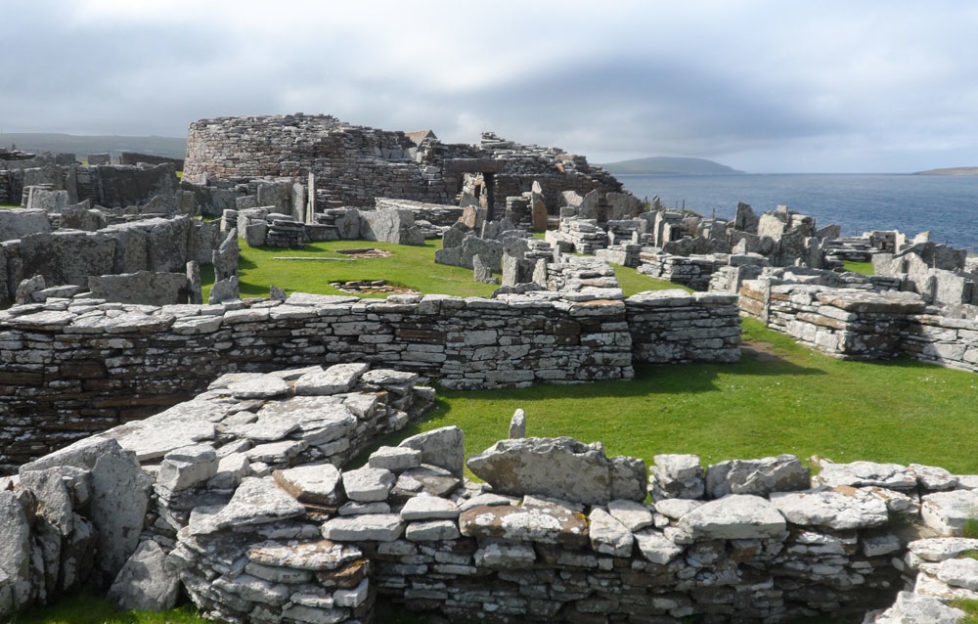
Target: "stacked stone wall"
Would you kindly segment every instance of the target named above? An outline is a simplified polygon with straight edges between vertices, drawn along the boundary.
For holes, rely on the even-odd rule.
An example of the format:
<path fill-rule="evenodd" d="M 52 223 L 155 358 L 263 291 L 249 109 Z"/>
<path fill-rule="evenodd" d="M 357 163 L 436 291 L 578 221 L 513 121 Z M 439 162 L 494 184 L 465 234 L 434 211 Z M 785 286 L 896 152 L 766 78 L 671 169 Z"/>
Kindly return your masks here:
<path fill-rule="evenodd" d="M 305 365 L 359 361 L 385 365 L 437 379 L 444 387 L 465 389 L 632 378 L 634 361 L 658 363 L 710 359 L 729 362 L 739 355 L 736 311 L 729 297 L 686 296 L 677 292 L 665 298 L 634 297 L 627 302 L 606 299 L 570 301 L 551 293 L 539 296 L 508 295 L 498 299 L 463 298 L 444 296 L 396 296 L 379 300 L 294 294 L 285 303 L 265 300 L 209 306 L 136 306 L 81 299 L 51 299 L 43 304 L 15 307 L 0 313 L 0 462 L 7 469 L 84 436 L 157 411 L 192 396 L 220 374 L 231 371 L 261 371 Z"/>
<path fill-rule="evenodd" d="M 976 475 L 954 475 L 936 466 L 819 461 L 814 476 L 794 455 L 723 461 L 704 467 L 697 455 L 662 454 L 652 458 L 608 457 L 601 442 L 587 444 L 566 438 L 512 438 L 466 459 L 464 432 L 451 426 L 424 432 L 372 452 L 362 468 L 343 467 L 348 458 L 422 414 L 435 397 L 415 374 L 351 364 L 221 376 L 196 398 L 141 422 L 122 425 L 21 467 L 18 477 L 0 480 L 0 519 L 6 529 L 0 564 L 0 618 L 95 580 L 122 608 L 163 609 L 173 606 L 181 587 L 207 618 L 227 623 L 371 622 L 377 600 L 451 619 L 499 622 L 630 622 L 779 623 L 814 617 L 865 617 L 867 623 L 959 621 L 963 614 L 941 603 L 957 598 L 974 598 L 978 568 L 968 563 L 978 540 L 961 538 L 978 502 Z M 485 482 L 473 483 L 462 476 L 465 464 Z M 899 591 L 915 583 L 915 593 Z"/>
<path fill-rule="evenodd" d="M 874 291 L 857 288 L 834 288 L 822 285 L 780 284 L 767 280 L 747 280 L 740 289 L 739 306 L 744 314 L 829 355 L 843 359 L 875 359 L 905 356 L 946 367 L 978 373 L 978 318 L 963 319 L 935 314 L 916 293 L 891 291 Z"/>

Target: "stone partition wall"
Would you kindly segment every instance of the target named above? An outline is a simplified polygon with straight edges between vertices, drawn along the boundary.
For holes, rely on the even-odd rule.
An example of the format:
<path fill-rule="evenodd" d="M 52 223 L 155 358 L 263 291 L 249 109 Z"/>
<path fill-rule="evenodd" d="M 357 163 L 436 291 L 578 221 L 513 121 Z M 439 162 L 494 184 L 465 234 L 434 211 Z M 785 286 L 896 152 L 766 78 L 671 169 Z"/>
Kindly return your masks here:
<path fill-rule="evenodd" d="M 708 293 L 690 293 L 677 289 L 658 291 L 650 291 L 634 295 L 626 300 L 628 325 L 632 336 L 632 348 L 636 362 L 657 363 L 704 361 L 736 362 L 740 360 L 741 327 L 736 295 Z"/>
<path fill-rule="evenodd" d="M 729 362 L 737 352 L 733 331 L 739 319 L 730 299 L 676 294 L 664 298 L 596 299 L 580 292 L 569 300 L 556 293 L 546 292 L 493 299 L 400 295 L 382 299 L 294 294 L 286 301 L 259 300 L 200 306 L 137 306 L 81 299 L 50 299 L 43 304 L 14 307 L 0 314 L 0 464 L 7 469 L 89 434 L 152 413 L 192 396 L 220 374 L 231 371 L 261 371 L 293 366 L 360 361 L 385 365 L 435 378 L 446 388 L 468 389 L 632 378 L 634 361 L 670 362 L 711 358 Z M 641 348 L 633 354 L 633 335 Z"/>
<path fill-rule="evenodd" d="M 740 291 L 739 306 L 743 313 L 826 354 L 843 359 L 875 359 L 896 357 L 902 355 L 946 367 L 978 373 L 978 319 L 960 319 L 937 314 L 915 293 L 895 291 L 875 291 L 862 288 L 837 288 L 821 285 L 782 283 L 764 279 L 745 281 Z"/>
<path fill-rule="evenodd" d="M 600 441 L 587 444 L 570 438 L 508 438 L 467 459 L 463 432 L 454 425 L 430 430 L 373 450 L 362 467 L 343 466 L 349 457 L 423 413 L 435 395 L 416 375 L 354 363 L 252 374 L 224 374 L 196 398 L 146 420 L 117 427 L 21 467 L 16 478 L 0 478 L 0 522 L 5 529 L 0 556 L 0 618 L 93 581 L 124 609 L 158 610 L 173 607 L 181 586 L 206 617 L 229 624 L 370 623 L 378 600 L 457 621 L 536 622 L 776 623 L 814 616 L 865 617 L 865 624 L 961 621 L 963 613 L 943 603 L 978 597 L 978 567 L 971 558 L 978 540 L 959 537 L 978 506 L 978 475 L 955 475 L 934 466 L 816 461 L 817 475 L 792 455 L 718 462 L 705 467 L 696 455 L 662 454 L 649 459 L 607 455 Z M 465 465 L 484 482 L 475 483 L 462 476 Z"/>

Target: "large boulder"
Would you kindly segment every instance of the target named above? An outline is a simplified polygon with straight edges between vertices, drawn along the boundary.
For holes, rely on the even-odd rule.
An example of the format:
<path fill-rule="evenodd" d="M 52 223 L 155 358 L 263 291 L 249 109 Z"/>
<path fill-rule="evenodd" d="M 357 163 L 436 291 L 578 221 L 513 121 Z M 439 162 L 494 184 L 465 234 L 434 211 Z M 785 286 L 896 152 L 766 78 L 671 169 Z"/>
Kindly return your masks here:
<path fill-rule="evenodd" d="M 180 586 L 178 574 L 167 562 L 167 555 L 155 541 L 144 541 L 127 561 L 115 579 L 108 592 L 108 597 L 120 610 L 161 611 L 171 609 L 176 605 Z"/>
<path fill-rule="evenodd" d="M 399 444 L 400 447 L 415 449 L 421 452 L 421 462 L 446 469 L 452 474 L 458 477 L 462 476 L 465 464 L 464 435 L 463 431 L 456 426 L 448 426 L 408 437 Z"/>
<path fill-rule="evenodd" d="M 424 245 L 424 234 L 415 226 L 413 214 L 409 210 L 389 209 L 380 209 L 360 212 L 360 234 L 363 239 L 381 241 L 407 245 Z"/>
<path fill-rule="evenodd" d="M 31 550 L 30 527 L 28 519 L 20 502 L 14 492 L 0 491 L 0 619 L 4 620 L 23 607 L 29 602 L 31 593 L 30 575 L 31 571 Z"/>
<path fill-rule="evenodd" d="M 632 477 L 638 483 L 630 489 L 624 483 L 613 489 L 616 472 L 613 461 L 607 457 L 601 443 L 585 444 L 569 437 L 539 438 L 528 438 L 501 440 L 482 453 L 469 458 L 467 464 L 472 471 L 491 485 L 496 492 L 517 495 L 533 494 L 589 504 L 607 504 L 611 499 L 624 497 L 614 495 L 614 489 L 633 494 L 640 500 L 645 496 L 644 484 L 645 478 L 644 463 L 640 474 L 632 473 Z M 620 472 L 623 478 L 627 480 L 628 471 Z"/>
<path fill-rule="evenodd" d="M 161 306 L 171 304 L 189 303 L 190 285 L 186 273 L 160 273 L 145 271 L 135 273 L 115 275 L 89 276 L 88 281 L 88 288 L 94 297 L 115 302 Z"/>

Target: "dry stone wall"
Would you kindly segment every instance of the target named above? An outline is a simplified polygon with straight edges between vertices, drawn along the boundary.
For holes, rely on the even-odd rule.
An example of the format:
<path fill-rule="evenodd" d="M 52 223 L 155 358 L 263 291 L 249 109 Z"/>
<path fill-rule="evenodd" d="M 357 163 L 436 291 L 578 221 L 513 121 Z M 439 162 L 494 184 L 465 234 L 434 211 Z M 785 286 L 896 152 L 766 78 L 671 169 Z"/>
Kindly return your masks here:
<path fill-rule="evenodd" d="M 0 481 L 0 519 L 6 535 L 0 549 L 0 618 L 74 588 L 93 577 L 122 608 L 165 609 L 174 605 L 180 586 L 207 617 L 230 624 L 369 623 L 378 600 L 455 620 L 573 622 L 784 622 L 812 616 L 860 616 L 869 624 L 960 621 L 964 613 L 944 604 L 956 598 L 974 599 L 978 567 L 969 562 L 978 541 L 960 537 L 978 504 L 977 475 L 954 475 L 936 466 L 816 461 L 814 476 L 794 455 L 723 461 L 704 467 L 696 455 L 664 454 L 652 458 L 608 457 L 602 444 L 563 438 L 505 439 L 466 461 L 464 434 L 455 426 L 432 430 L 374 450 L 361 468 L 344 466 L 349 457 L 421 414 L 435 397 L 416 374 L 352 363 L 268 372 L 223 375 L 195 398 L 144 421 L 122 425 L 21 467 L 18 476 Z M 477 484 L 462 477 L 465 463 L 483 482 Z"/>
<path fill-rule="evenodd" d="M 42 304 L 16 306 L 0 314 L 0 463 L 7 469 L 91 433 L 152 413 L 192 396 L 223 372 L 260 371 L 293 366 L 360 361 L 385 365 L 435 378 L 447 388 L 489 388 L 546 382 L 569 383 L 633 377 L 633 361 L 684 361 L 709 357 L 711 331 L 721 338 L 713 351 L 715 360 L 728 361 L 736 349 L 731 332 L 738 320 L 732 301 L 674 294 L 669 298 L 643 300 L 597 299 L 585 290 L 567 297 L 547 292 L 505 296 L 495 299 L 400 295 L 378 300 L 294 294 L 284 302 L 271 300 L 232 301 L 219 305 L 138 306 L 78 298 L 51 298 Z M 633 334 L 637 332 L 640 348 L 633 354 Z M 631 330 L 629 316 L 635 317 L 638 329 Z"/>
<path fill-rule="evenodd" d="M 780 283 L 775 279 L 746 280 L 740 290 L 739 305 L 743 313 L 824 353 L 844 359 L 879 359 L 905 355 L 925 362 L 978 373 L 978 318 L 957 318 L 940 314 L 938 309 L 928 306 L 917 293 L 898 291 L 876 291 L 865 288 L 842 288 L 818 284 Z"/>

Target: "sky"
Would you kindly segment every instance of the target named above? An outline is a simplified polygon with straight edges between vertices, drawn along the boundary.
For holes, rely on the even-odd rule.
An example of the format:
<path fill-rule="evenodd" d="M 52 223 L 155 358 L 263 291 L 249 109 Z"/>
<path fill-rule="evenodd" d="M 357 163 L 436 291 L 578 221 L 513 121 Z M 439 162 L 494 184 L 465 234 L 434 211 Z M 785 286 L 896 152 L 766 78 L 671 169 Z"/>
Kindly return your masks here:
<path fill-rule="evenodd" d="M 978 166 L 978 2 L 885 0 L 796 2 L 782 0 L 584 1 L 571 0 L 415 1 L 174 0 L 3 0 L 0 24 L 0 132 L 184 136 L 191 121 L 222 116 L 328 112 L 352 124 L 407 131 L 431 128 L 445 142 L 476 143 L 485 129 L 518 142 L 557 146 L 599 163 L 656 155 L 708 158 L 751 173 L 900 173 L 939 167 Z"/>

